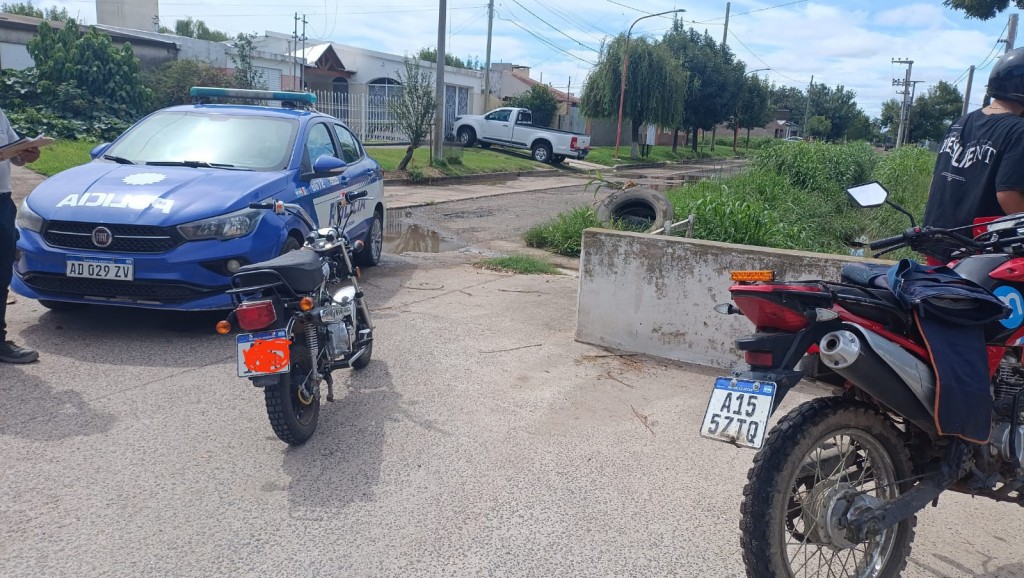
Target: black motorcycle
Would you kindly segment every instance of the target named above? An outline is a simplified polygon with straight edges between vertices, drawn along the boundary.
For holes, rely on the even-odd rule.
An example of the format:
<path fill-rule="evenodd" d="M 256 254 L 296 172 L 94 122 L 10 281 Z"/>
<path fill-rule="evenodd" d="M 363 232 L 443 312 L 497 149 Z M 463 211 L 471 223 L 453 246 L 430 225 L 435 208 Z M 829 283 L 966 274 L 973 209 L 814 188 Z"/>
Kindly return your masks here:
<path fill-rule="evenodd" d="M 361 191 L 344 194 L 333 206 L 328 227 L 318 229 L 301 206 L 281 202 L 249 204 L 250 208 L 273 210 L 279 214 L 290 213 L 304 221 L 311 230 L 303 247 L 267 261 L 244 266 L 233 276 L 229 290 L 236 307 L 225 321 L 218 322 L 217 329 L 222 335 L 231 332 L 235 324 L 246 333 L 236 335 L 238 377 L 248 378 L 255 386 L 263 389 L 268 417 L 276 435 L 291 446 L 307 442 L 316 429 L 320 410 L 321 384 L 327 384 L 327 401 L 334 401 L 332 371 L 342 368 L 362 369 L 370 363 L 373 347 L 373 326 L 357 278 L 361 272 L 352 264 L 354 255 L 364 247 L 362 241 L 351 242 L 345 231 L 351 212 L 347 206 L 368 193 Z"/>

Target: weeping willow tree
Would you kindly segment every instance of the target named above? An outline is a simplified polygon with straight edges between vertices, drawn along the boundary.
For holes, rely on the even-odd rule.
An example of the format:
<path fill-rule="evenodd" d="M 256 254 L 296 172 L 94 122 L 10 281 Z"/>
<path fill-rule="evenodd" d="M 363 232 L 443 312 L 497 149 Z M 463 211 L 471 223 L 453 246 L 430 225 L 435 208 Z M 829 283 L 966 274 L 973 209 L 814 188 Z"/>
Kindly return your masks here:
<path fill-rule="evenodd" d="M 661 126 L 676 126 L 683 114 L 683 99 L 687 90 L 686 72 L 674 62 L 670 55 L 658 42 L 639 37 L 629 39 L 626 85 L 622 116 L 629 121 L 629 134 L 631 141 L 631 159 L 639 159 L 638 145 L 640 128 L 644 123 L 651 123 Z M 602 48 L 598 63 L 589 78 L 581 96 L 581 108 L 584 115 L 591 118 L 618 118 L 626 35 L 620 35 Z"/>

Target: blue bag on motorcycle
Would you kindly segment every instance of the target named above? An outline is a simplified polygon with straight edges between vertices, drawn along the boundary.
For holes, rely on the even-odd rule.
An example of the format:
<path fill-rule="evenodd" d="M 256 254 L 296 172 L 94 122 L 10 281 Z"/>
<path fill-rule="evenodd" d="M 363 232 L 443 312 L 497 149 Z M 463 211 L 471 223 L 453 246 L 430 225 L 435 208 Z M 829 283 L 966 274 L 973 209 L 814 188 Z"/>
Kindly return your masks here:
<path fill-rule="evenodd" d="M 903 259 L 889 270 L 887 278 L 891 291 L 913 314 L 924 339 L 936 371 L 935 423 L 939 434 L 957 436 L 975 443 L 987 443 L 990 436 L 992 404 L 987 352 L 983 325 L 1007 317 L 1011 310 L 991 292 L 944 266 L 925 266 L 908 259 Z"/>

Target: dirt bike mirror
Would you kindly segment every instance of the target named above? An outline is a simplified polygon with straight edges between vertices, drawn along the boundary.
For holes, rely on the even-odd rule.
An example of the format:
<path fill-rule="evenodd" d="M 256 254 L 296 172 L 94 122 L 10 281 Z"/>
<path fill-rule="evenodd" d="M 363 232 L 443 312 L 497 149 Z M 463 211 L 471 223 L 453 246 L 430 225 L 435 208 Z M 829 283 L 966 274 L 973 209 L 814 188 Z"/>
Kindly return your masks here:
<path fill-rule="evenodd" d="M 888 196 L 888 192 L 879 182 L 873 182 L 846 189 L 849 195 L 861 208 L 869 208 L 881 206 L 886 202 Z"/>

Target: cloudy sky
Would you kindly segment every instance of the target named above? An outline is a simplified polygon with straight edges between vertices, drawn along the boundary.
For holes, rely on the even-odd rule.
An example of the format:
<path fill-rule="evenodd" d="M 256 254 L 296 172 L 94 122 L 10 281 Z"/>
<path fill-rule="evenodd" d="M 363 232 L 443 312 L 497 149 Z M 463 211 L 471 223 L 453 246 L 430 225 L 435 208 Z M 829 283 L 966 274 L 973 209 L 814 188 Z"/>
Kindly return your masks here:
<path fill-rule="evenodd" d="M 878 116 L 882 101 L 897 95 L 891 80 L 904 77 L 906 68 L 892 60 L 913 60 L 913 76 L 918 94 L 940 80 L 957 83 L 961 91 L 965 89 L 967 68 L 978 65 L 971 102 L 979 107 L 992 59 L 1005 49 L 997 40 L 1004 38 L 1009 11 L 988 22 L 970 20 L 943 7 L 941 0 L 732 0 L 727 42 L 749 70 L 769 68 L 759 73 L 779 84 L 806 87 L 813 74 L 814 80 L 855 90 L 860 105 L 870 116 Z M 671 0 L 592 0 L 577 3 L 560 0 L 495 0 L 492 61 L 530 65 L 533 77 L 576 94 L 596 59 L 602 39 L 625 31 L 635 19 L 653 13 L 685 7 L 684 22 L 721 40 L 725 29 L 726 1 L 678 2 Z M 439 0 L 334 0 L 282 2 L 278 0 L 159 0 L 160 23 L 173 29 L 174 21 L 189 16 L 203 20 L 211 27 L 231 33 L 274 31 L 292 33 L 294 12 L 307 14 L 306 36 L 311 40 L 322 39 L 398 54 L 415 53 L 420 47 L 436 45 Z M 448 52 L 462 58 L 475 57 L 484 62 L 487 30 L 487 0 L 448 0 L 447 31 Z M 95 0 L 33 0 L 36 6 L 64 6 L 82 22 L 95 23 Z M 650 17 L 636 24 L 632 33 L 660 37 L 670 25 L 670 17 Z"/>

